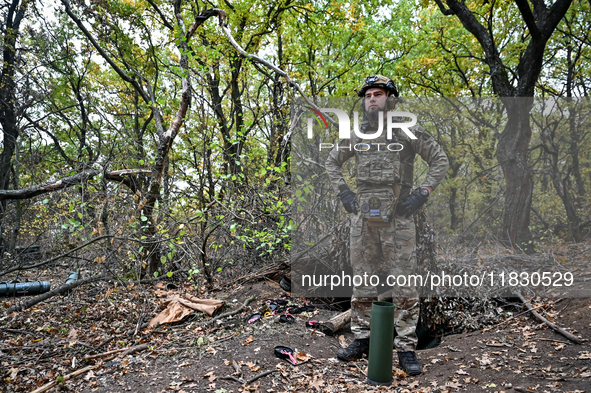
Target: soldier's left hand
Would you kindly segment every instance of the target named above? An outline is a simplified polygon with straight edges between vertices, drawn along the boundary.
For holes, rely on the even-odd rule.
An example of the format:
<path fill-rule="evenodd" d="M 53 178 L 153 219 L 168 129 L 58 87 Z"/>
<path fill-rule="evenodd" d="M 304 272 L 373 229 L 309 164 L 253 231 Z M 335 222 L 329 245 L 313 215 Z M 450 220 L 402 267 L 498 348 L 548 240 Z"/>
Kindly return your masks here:
<path fill-rule="evenodd" d="M 427 202 L 429 193 L 427 192 L 424 196 L 424 189 L 420 189 L 399 202 L 396 209 L 396 214 L 408 218 L 422 206 Z"/>

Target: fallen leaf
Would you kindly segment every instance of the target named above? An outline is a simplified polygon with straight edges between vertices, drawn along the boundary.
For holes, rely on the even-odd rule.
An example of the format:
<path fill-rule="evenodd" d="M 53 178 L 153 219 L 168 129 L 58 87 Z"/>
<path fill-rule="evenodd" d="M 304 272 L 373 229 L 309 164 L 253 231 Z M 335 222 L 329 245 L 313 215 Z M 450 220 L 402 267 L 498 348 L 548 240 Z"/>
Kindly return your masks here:
<path fill-rule="evenodd" d="M 297 356 L 295 356 L 298 361 L 302 363 L 306 362 L 313 357 L 308 354 L 300 351 L 300 352 L 295 355 Z"/>
<path fill-rule="evenodd" d="M 345 339 L 344 335 L 340 335 L 338 338 L 341 348 L 347 348 L 348 346 L 348 345 Z"/>
<path fill-rule="evenodd" d="M 587 351 L 583 351 L 585 352 L 580 352 L 578 359 L 591 359 L 591 353 Z"/>
<path fill-rule="evenodd" d="M 457 371 L 454 373 L 461 375 L 469 375 L 465 370 L 461 369 Z"/>
<path fill-rule="evenodd" d="M 556 351 L 562 350 L 565 346 L 565 344 L 561 343 L 552 343 L 552 345 L 556 347 L 555 350 Z"/>
<path fill-rule="evenodd" d="M 15 367 L 16 368 L 12 368 L 8 371 L 10 372 L 10 376 L 11 380 L 14 380 L 16 377 L 20 369 Z"/>
<path fill-rule="evenodd" d="M 212 382 L 216 380 L 218 378 L 214 375 L 214 371 L 211 371 L 202 376 L 204 377 L 202 378 L 208 378 L 209 382 Z"/>
<path fill-rule="evenodd" d="M 258 366 L 253 362 L 240 362 L 241 365 L 245 365 L 251 369 L 254 372 L 258 371 L 261 368 Z"/>
<path fill-rule="evenodd" d="M 313 380 L 310 384 L 310 386 L 315 388 L 316 390 L 320 392 L 321 390 L 321 386 L 325 385 L 324 384 L 324 382 L 321 375 L 320 377 L 318 374 L 314 374 Z"/>
<path fill-rule="evenodd" d="M 242 345 L 248 345 L 254 341 L 254 337 L 251 335 L 252 336 L 248 336 L 246 340 Z"/>
<path fill-rule="evenodd" d="M 72 340 L 76 340 L 77 338 L 77 331 L 76 329 L 72 329 L 69 331 L 68 338 L 68 339 Z"/>
<path fill-rule="evenodd" d="M 212 354 L 213 355 L 217 354 L 218 351 L 212 347 L 210 346 L 208 346 L 205 351 Z"/>

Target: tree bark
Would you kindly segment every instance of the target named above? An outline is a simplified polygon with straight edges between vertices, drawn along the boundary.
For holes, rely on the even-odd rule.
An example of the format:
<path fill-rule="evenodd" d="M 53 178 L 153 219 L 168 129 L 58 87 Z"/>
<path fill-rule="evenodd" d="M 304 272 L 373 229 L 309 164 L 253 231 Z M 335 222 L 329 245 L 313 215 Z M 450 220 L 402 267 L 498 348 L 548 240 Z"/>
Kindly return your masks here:
<path fill-rule="evenodd" d="M 17 116 L 15 71 L 16 65 L 16 52 L 17 40 L 20 29 L 20 24 L 24 17 L 29 1 L 12 0 L 5 3 L 6 11 L 6 16 L 3 22 L 1 42 L 2 42 L 2 68 L 0 78 L 0 125 L 2 126 L 3 138 L 2 143 L 3 149 L 0 155 L 0 190 L 5 190 L 9 188 L 10 173 L 10 169 L 12 165 L 12 158 L 16 147 L 19 131 Z M 0 247 L 4 242 L 3 231 L 4 233 L 3 220 L 6 209 L 6 203 L 2 201 L 0 205 Z"/>
<path fill-rule="evenodd" d="M 82 184 L 92 178 L 100 174 L 102 171 L 95 169 L 88 169 L 75 175 L 65 177 L 61 179 L 38 185 L 31 186 L 23 189 L 13 190 L 0 190 L 0 201 L 9 200 L 20 200 L 33 198 L 33 197 L 73 186 L 75 185 Z M 130 170 L 121 170 L 104 173 L 106 179 L 119 182 L 126 184 L 134 184 L 135 182 L 123 176 L 142 173 L 150 173 L 150 171 L 139 169 L 132 169 Z"/>
<path fill-rule="evenodd" d="M 505 179 L 506 188 L 503 236 L 507 236 L 511 246 L 522 248 L 525 251 L 531 251 L 531 233 L 529 227 L 533 188 L 532 175 L 527 160 L 528 149 L 531 138 L 531 130 L 529 114 L 534 98 L 511 99 L 512 105 L 507 105 L 508 120 L 504 130 L 501 134 L 497 148 L 497 158 L 502 169 Z"/>
<path fill-rule="evenodd" d="M 531 129 L 529 116 L 536 84 L 542 69 L 546 44 L 570 6 L 573 0 L 557 0 L 548 7 L 542 1 L 534 1 L 533 13 L 527 0 L 514 0 L 530 35 L 528 44 L 521 56 L 515 71 L 517 78 L 516 86 L 512 83 L 494 36 L 490 34 L 491 30 L 482 25 L 464 2 L 456 0 L 447 0 L 447 10 L 441 0 L 435 0 L 444 15 L 456 15 L 463 25 L 479 42 L 485 55 L 484 62 L 489 66 L 493 90 L 502 99 L 508 115 L 508 121 L 504 130 L 500 137 L 497 149 L 497 157 L 502 168 L 506 183 L 506 193 L 503 231 L 512 246 L 531 251 L 530 243 L 531 237 L 529 222 L 533 188 L 532 176 L 527 164 L 527 154 L 531 136 Z M 523 98 L 522 102 L 506 98 Z"/>

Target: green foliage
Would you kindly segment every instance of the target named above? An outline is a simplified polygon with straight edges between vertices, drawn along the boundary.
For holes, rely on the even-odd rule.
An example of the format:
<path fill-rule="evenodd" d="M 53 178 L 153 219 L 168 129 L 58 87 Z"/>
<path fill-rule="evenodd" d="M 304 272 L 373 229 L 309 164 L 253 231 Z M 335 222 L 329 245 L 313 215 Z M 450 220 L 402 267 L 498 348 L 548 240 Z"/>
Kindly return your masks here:
<path fill-rule="evenodd" d="M 238 55 L 213 18 L 201 25 L 187 41 L 168 1 L 155 1 L 167 23 L 150 3 L 111 0 L 91 3 L 83 9 L 74 4 L 73 13 L 83 16 L 91 34 L 120 70 L 153 94 L 146 100 L 104 60 L 93 45 L 65 13 L 57 13 L 54 21 L 29 18 L 19 44 L 18 100 L 26 104 L 19 142 L 18 188 L 50 182 L 92 167 L 107 171 L 154 170 L 159 160 L 157 121 L 166 131 L 177 114 L 181 97 L 181 77 L 191 77 L 192 101 L 179 134 L 174 140 L 163 169 L 158 196 L 151 206 L 147 198 L 152 173 L 125 174 L 114 180 L 101 174 L 75 187 L 22 202 L 23 215 L 18 243 L 27 244 L 40 239 L 47 245 L 47 254 L 58 255 L 100 235 L 117 236 L 116 241 L 93 244 L 92 252 L 75 256 L 80 264 L 117 266 L 139 279 L 154 258 L 159 267 L 156 277 L 182 268 L 198 286 L 201 278 L 245 268 L 253 269 L 289 257 L 294 226 L 292 216 L 298 202 L 312 202 L 321 190 L 290 167 L 290 145 L 283 140 L 290 127 L 290 104 L 297 95 L 285 81 L 266 68 Z M 239 46 L 279 66 L 312 97 L 351 96 L 366 76 L 379 73 L 393 77 L 403 96 L 476 97 L 492 95 L 492 88 L 480 45 L 454 17 L 444 16 L 433 1 L 399 1 L 348 3 L 329 1 L 248 1 L 219 3 L 228 16 L 227 23 Z M 435 225 L 451 234 L 461 233 L 478 218 L 470 234 L 490 234 L 499 221 L 504 177 L 494 157 L 502 124 L 494 117 L 479 118 L 475 113 L 451 119 L 440 128 L 425 120 L 423 124 L 440 143 L 453 163 L 447 178 L 431 200 Z M 542 125 L 534 127 L 530 162 L 535 184 L 534 207 L 540 214 L 532 223 L 541 240 L 558 232 L 567 238 L 573 220 L 564 215 L 564 203 L 549 172 L 556 167 L 580 218 L 579 227 L 589 221 L 590 140 L 587 132 L 574 133 L 561 128 L 551 135 Z M 537 95 L 586 97 L 589 84 L 589 3 L 575 3 L 550 43 Z M 507 66 L 514 69 L 524 51 L 529 34 L 513 1 L 470 3 L 482 23 L 492 22 L 496 43 Z M 193 23 L 195 15 L 211 5 L 196 1 L 182 1 L 181 15 L 185 29 Z M 16 204 L 9 202 L 4 220 L 4 239 L 14 232 Z M 179 65 L 181 54 L 187 54 L 189 76 Z M 418 160 L 415 172 L 419 181 L 427 169 Z M 188 53 L 178 47 L 184 41 L 189 45 Z M 293 187 L 284 184 L 294 172 Z M 576 124 L 587 125 L 587 118 L 580 117 Z M 155 117 L 154 106 L 163 114 L 161 119 Z M 452 112 L 442 107 L 439 116 Z"/>

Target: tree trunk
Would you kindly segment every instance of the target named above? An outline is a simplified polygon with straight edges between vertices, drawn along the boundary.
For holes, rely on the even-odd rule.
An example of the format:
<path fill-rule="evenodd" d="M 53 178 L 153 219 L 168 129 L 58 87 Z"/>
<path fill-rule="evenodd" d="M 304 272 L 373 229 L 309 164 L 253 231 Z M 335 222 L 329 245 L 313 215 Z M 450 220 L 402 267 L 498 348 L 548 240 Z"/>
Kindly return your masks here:
<path fill-rule="evenodd" d="M 531 204 L 533 192 L 532 174 L 528 166 L 527 157 L 528 149 L 532 134 L 531 129 L 529 115 L 534 98 L 511 99 L 506 105 L 508 120 L 504 130 L 500 136 L 497 151 L 497 158 L 502 168 L 506 184 L 506 193 L 503 232 L 502 237 L 507 239 L 511 247 L 520 248 L 527 252 L 534 251 L 531 242 L 531 233 L 529 228 Z"/>
<path fill-rule="evenodd" d="M 503 62 L 502 47 L 498 45 L 491 29 L 481 24 L 474 12 L 470 10 L 464 1 L 446 0 L 448 10 L 441 0 L 434 0 L 445 15 L 456 15 L 466 29 L 477 39 L 485 54 L 483 61 L 489 66 L 493 91 L 502 99 L 508 114 L 508 122 L 500 137 L 497 149 L 497 158 L 502 168 L 506 182 L 506 192 L 503 235 L 508 237 L 511 246 L 523 248 L 526 252 L 533 251 L 529 222 L 533 188 L 532 176 L 527 164 L 527 155 L 531 134 L 529 115 L 537 82 L 543 65 L 546 44 L 571 5 L 572 0 L 557 0 L 552 3 L 534 2 L 534 11 L 530 7 L 529 1 L 521 0 L 514 1 L 528 30 L 527 46 L 520 56 L 518 66 L 513 70 L 517 84 L 509 78 L 511 69 Z M 506 97 L 514 97 L 513 101 Z"/>
<path fill-rule="evenodd" d="M 10 170 L 12 163 L 12 157 L 14 153 L 19 133 L 18 123 L 16 113 L 16 101 L 15 93 L 16 87 L 15 78 L 16 56 L 16 46 L 21 22 L 26 11 L 28 1 L 12 0 L 4 4 L 7 8 L 6 17 L 3 23 L 1 40 L 2 44 L 2 69 L 0 77 L 0 122 L 3 132 L 3 138 L 2 142 L 3 150 L 0 154 L 0 190 L 7 190 L 9 186 Z M 6 203 L 3 202 L 0 212 L 0 247 L 3 246 L 4 215 L 6 211 Z"/>

